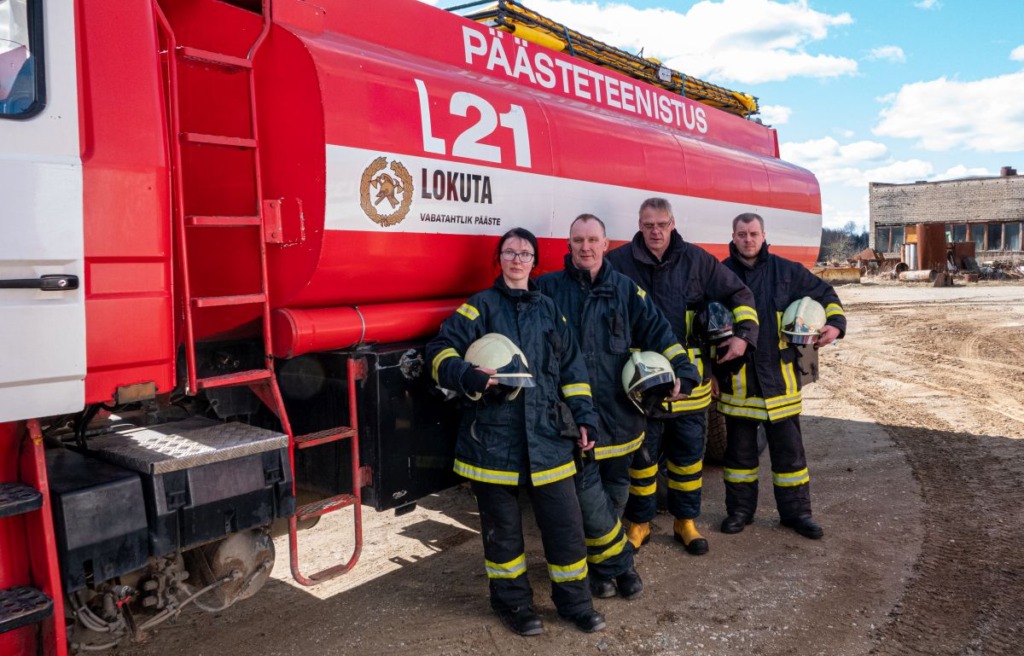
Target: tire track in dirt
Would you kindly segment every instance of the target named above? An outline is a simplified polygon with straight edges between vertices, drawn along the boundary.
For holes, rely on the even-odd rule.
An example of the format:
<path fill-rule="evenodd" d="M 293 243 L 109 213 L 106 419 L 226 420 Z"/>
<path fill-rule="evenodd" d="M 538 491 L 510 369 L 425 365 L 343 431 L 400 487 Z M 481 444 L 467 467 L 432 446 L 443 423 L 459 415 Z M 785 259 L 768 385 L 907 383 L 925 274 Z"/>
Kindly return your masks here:
<path fill-rule="evenodd" d="M 1020 546 L 1024 541 L 1024 517 L 1020 501 L 1024 486 L 1024 444 L 1015 440 L 959 432 L 921 405 L 902 401 L 890 388 L 871 384 L 870 364 L 836 362 L 825 384 L 874 416 L 906 455 L 921 489 L 926 506 L 923 547 L 913 576 L 899 604 L 891 611 L 889 623 L 878 631 L 872 653 L 881 656 L 902 656 L 910 654 L 1020 654 L 1024 592 L 1024 567 L 1019 563 Z M 906 381 L 909 390 L 921 380 Z M 982 425 L 978 433 L 987 433 Z"/>

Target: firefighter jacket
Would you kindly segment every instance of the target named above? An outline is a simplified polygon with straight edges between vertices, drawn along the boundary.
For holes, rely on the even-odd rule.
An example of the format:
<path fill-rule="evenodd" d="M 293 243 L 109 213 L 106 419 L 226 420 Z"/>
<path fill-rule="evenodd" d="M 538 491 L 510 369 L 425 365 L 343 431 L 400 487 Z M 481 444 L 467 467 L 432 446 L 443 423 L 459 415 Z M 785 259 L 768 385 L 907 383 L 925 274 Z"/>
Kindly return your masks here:
<path fill-rule="evenodd" d="M 577 425 L 598 426 L 585 364 L 567 323 L 551 299 L 541 294 L 531 280 L 529 291 L 509 289 L 500 275 L 493 287 L 473 295 L 443 322 L 438 336 L 426 346 L 426 356 L 431 365 L 433 377 L 441 387 L 458 393 L 464 406 L 456 442 L 455 471 L 470 479 L 493 484 L 518 485 L 522 474 L 529 472 L 533 485 L 541 485 L 573 476 L 577 472 L 574 457 L 576 440 L 564 436 L 559 401 L 563 398 Z M 480 401 L 469 401 L 462 383 L 463 375 L 474 366 L 462 359 L 470 344 L 486 333 L 499 333 L 511 339 L 522 351 L 536 387 L 522 388 L 515 401 L 507 401 L 504 396 L 485 393 Z"/>
<path fill-rule="evenodd" d="M 574 267 L 570 255 L 565 255 L 565 269 L 538 278 L 538 286 L 542 292 L 554 299 L 559 309 L 567 319 L 580 346 L 590 379 L 595 405 L 601 421 L 599 429 L 603 444 L 595 448 L 596 460 L 627 455 L 639 448 L 644 438 L 645 418 L 627 396 L 622 384 L 622 371 L 630 356 L 631 347 L 658 352 L 669 360 L 681 384 L 680 391 L 688 395 L 701 381 L 685 350 L 673 334 L 670 324 L 648 296 L 638 285 L 606 264 L 602 265 L 597 277 L 592 279 L 590 272 Z"/>
<path fill-rule="evenodd" d="M 840 337 L 845 336 L 846 318 L 838 296 L 832 287 L 800 264 L 771 254 L 766 243 L 752 266 L 742 260 L 734 245 L 730 243 L 730 256 L 723 263 L 738 275 L 753 292 L 760 323 L 760 332 L 756 351 L 744 357 L 716 368 L 721 394 L 717 408 L 721 413 L 740 418 L 774 422 L 799 414 L 802 409 L 801 384 L 797 369 L 799 349 L 786 341 L 781 331 L 782 315 L 791 303 L 807 295 L 825 307 L 827 323 L 840 331 Z"/>
<path fill-rule="evenodd" d="M 730 309 L 734 317 L 733 334 L 747 342 L 750 348 L 755 347 L 758 339 L 758 327 L 753 295 L 737 276 L 702 248 L 684 241 L 677 231 L 672 230 L 669 245 L 660 261 L 648 249 L 639 231 L 632 241 L 609 252 L 606 258 L 616 270 L 630 278 L 649 294 L 655 304 L 667 317 L 677 338 L 687 349 L 691 361 L 696 367 L 703 382 L 693 390 L 689 398 L 664 405 L 664 417 L 703 410 L 711 404 L 710 361 L 701 338 L 693 329 L 695 315 L 706 302 L 717 301 Z"/>

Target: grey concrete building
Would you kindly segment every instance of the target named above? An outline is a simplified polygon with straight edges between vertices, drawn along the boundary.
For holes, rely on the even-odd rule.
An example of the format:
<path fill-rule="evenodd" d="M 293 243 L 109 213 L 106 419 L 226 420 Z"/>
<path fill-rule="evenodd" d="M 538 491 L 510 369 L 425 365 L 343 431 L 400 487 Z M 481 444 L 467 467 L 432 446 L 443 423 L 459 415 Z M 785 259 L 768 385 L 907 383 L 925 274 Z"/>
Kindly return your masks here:
<path fill-rule="evenodd" d="M 922 223 L 941 223 L 946 225 L 946 238 L 948 242 L 974 241 L 978 261 L 993 260 L 1019 262 L 1024 261 L 1024 177 L 1011 167 L 1003 167 L 999 177 L 976 177 L 936 182 L 918 182 L 907 184 L 869 183 L 869 245 L 891 257 L 898 257 L 904 240 L 906 226 Z"/>

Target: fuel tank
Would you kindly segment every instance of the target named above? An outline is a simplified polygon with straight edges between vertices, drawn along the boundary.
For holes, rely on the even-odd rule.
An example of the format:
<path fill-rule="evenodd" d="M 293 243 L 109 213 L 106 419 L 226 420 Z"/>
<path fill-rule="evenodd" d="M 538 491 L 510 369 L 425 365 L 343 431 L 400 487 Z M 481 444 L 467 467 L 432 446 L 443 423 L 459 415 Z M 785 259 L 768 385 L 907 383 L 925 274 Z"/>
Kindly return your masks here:
<path fill-rule="evenodd" d="M 817 255 L 821 224 L 820 190 L 812 173 L 780 160 L 775 130 L 413 0 L 378 2 L 336 0 L 327 9 L 301 0 L 275 0 L 272 29 L 255 57 L 256 100 L 270 299 L 282 311 L 382 305 L 401 313 L 402 304 L 464 297 L 489 285 L 497 274 L 494 255 L 497 238 L 512 227 L 525 227 L 541 238 L 538 273 L 561 267 L 571 219 L 584 212 L 602 217 L 613 242 L 623 243 L 637 232 L 637 207 L 650 196 L 670 199 L 681 235 L 724 257 L 734 215 L 752 210 L 764 216 L 775 253 L 810 264 Z M 190 247 L 197 261 L 210 261 L 204 279 L 213 280 L 245 265 L 220 238 L 199 236 Z M 222 333 L 257 318 L 234 307 L 204 331 Z M 356 328 L 366 338 L 366 323 Z"/>

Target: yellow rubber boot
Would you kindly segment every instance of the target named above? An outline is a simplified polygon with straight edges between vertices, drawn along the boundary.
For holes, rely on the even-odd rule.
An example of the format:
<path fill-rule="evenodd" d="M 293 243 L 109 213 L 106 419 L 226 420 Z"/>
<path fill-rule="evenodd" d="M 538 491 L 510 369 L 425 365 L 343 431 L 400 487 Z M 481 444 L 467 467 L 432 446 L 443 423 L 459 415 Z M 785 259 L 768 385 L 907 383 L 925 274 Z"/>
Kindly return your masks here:
<path fill-rule="evenodd" d="M 709 550 L 708 541 L 698 532 L 692 519 L 676 519 L 674 522 L 674 532 L 676 541 L 681 542 L 684 546 L 687 552 L 694 555 L 705 555 Z"/>
<path fill-rule="evenodd" d="M 649 541 L 651 532 L 649 522 L 643 522 L 641 523 L 631 523 L 626 530 L 627 539 L 634 547 L 637 550 Z"/>

